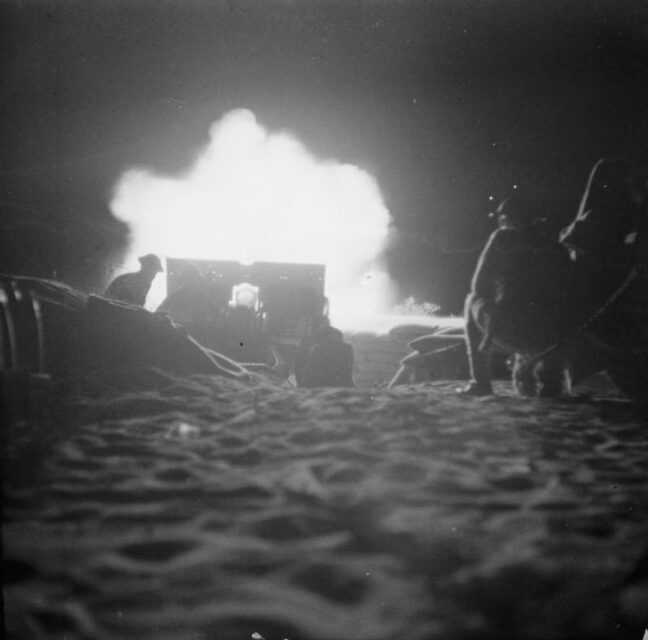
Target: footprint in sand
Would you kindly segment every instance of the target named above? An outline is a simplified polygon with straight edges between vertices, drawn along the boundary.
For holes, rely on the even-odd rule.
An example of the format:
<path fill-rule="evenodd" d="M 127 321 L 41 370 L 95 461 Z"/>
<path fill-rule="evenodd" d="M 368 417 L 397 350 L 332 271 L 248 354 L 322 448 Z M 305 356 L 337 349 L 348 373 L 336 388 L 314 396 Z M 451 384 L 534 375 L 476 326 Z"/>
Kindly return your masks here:
<path fill-rule="evenodd" d="M 192 540 L 181 540 L 166 540 L 150 541 L 125 545 L 119 548 L 119 553 L 124 556 L 132 560 L 143 562 L 167 562 L 191 550 L 196 547 L 198 543 Z"/>

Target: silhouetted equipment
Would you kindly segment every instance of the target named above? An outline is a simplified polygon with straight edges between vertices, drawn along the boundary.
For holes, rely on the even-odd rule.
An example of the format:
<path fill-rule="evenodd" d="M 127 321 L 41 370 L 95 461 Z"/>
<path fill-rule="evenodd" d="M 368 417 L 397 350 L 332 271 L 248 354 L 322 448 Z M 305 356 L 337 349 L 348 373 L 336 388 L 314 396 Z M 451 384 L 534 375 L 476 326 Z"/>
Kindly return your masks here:
<path fill-rule="evenodd" d="M 325 265 L 263 262 L 245 265 L 235 261 L 195 260 L 167 258 L 167 289 L 169 298 L 182 287 L 182 272 L 190 264 L 198 268 L 202 275 L 202 295 L 208 302 L 209 309 L 195 327 L 187 327 L 202 344 L 239 362 L 265 364 L 287 377 L 291 367 L 295 349 L 305 335 L 312 317 L 328 313 L 324 294 L 325 278 Z"/>
<path fill-rule="evenodd" d="M 423 382 L 432 379 L 460 379 L 467 375 L 464 327 L 447 327 L 436 329 L 431 334 L 426 334 L 408 342 L 411 352 L 401 360 L 399 369 L 389 383 L 387 387 L 392 388 L 399 385 Z"/>
<path fill-rule="evenodd" d="M 247 380 L 248 372 L 237 363 L 202 346 L 188 335 L 186 331 L 164 315 L 147 311 L 140 307 L 80 292 L 60 282 L 37 278 L 0 274 L 0 413 L 6 422 L 21 417 L 32 417 L 45 406 L 44 397 L 51 396 L 52 382 L 68 379 L 97 380 L 120 378 L 122 371 L 152 368 L 181 375 L 199 374 L 218 375 Z"/>
<path fill-rule="evenodd" d="M 41 306 L 38 298 L 33 295 L 30 288 L 22 286 L 20 281 L 14 280 L 0 281 L 0 370 L 25 370 L 35 373 L 43 373 L 45 365 Z"/>
<path fill-rule="evenodd" d="M 2 421 L 8 423 L 17 418 L 39 418 L 50 392 L 51 382 L 49 375 L 54 369 L 60 367 L 61 359 L 67 347 L 67 340 L 62 330 L 64 317 L 83 308 L 84 295 L 75 293 L 64 285 L 53 281 L 0 274 L 0 412 Z"/>

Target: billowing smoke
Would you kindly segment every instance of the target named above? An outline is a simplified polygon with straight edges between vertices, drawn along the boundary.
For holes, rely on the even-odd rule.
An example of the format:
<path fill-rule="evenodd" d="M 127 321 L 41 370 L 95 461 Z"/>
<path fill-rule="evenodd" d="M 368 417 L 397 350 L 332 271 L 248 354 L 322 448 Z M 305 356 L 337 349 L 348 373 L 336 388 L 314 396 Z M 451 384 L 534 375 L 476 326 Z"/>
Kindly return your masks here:
<path fill-rule="evenodd" d="M 111 206 L 114 215 L 129 225 L 132 239 L 127 263 L 135 267 L 137 255 L 153 252 L 169 257 L 222 260 L 321 263 L 327 266 L 326 294 L 330 298 L 332 319 L 343 328 L 356 328 L 373 315 L 384 313 L 391 304 L 392 283 L 380 264 L 380 255 L 386 242 L 390 217 L 376 182 L 368 173 L 353 165 L 315 158 L 298 140 L 288 134 L 266 132 L 249 110 L 234 110 L 212 125 L 208 144 L 191 167 L 181 175 L 168 177 L 140 167 L 126 172 L 117 184 Z"/>

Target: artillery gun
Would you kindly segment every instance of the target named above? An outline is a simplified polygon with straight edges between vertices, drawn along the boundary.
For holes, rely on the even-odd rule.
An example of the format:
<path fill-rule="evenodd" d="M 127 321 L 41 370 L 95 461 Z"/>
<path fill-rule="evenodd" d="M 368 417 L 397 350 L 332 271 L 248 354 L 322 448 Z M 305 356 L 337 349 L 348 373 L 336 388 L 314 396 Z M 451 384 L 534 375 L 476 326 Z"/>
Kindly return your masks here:
<path fill-rule="evenodd" d="M 287 377 L 291 370 L 295 350 L 307 332 L 313 318 L 328 314 L 327 301 L 324 294 L 325 280 L 325 266 L 320 264 L 304 264 L 269 262 L 258 262 L 248 265 L 233 261 L 166 258 L 167 294 L 171 296 L 183 287 L 182 274 L 188 266 L 197 267 L 201 273 L 199 294 L 203 302 L 200 312 L 182 322 L 190 334 L 204 346 L 241 363 L 263 365 Z"/>

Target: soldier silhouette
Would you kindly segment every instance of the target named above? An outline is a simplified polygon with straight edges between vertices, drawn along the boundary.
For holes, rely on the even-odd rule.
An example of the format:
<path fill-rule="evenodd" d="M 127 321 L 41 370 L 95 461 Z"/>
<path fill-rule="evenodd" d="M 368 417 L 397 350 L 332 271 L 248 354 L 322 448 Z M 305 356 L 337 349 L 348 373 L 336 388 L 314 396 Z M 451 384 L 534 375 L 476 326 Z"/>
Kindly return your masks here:
<path fill-rule="evenodd" d="M 139 306 L 144 307 L 148 293 L 157 274 L 163 271 L 161 260 L 156 254 L 147 254 L 138 258 L 140 265 L 140 271 L 123 274 L 117 277 L 110 283 L 105 292 L 104 297 Z"/>

